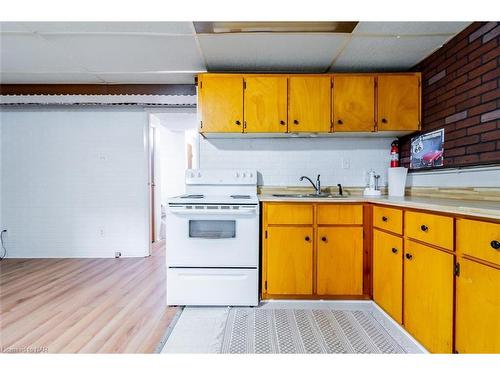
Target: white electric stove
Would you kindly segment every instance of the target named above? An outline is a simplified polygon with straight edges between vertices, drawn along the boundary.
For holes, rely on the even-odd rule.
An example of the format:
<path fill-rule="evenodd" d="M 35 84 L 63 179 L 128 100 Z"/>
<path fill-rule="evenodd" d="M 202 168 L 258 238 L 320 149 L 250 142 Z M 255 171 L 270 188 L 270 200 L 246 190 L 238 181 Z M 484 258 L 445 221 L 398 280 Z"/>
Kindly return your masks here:
<path fill-rule="evenodd" d="M 172 305 L 203 305 L 254 306 L 258 304 L 259 226 L 259 204 L 257 196 L 257 172 L 250 170 L 187 170 L 185 178 L 186 186 L 186 194 L 169 199 L 166 220 L 167 304 Z"/>

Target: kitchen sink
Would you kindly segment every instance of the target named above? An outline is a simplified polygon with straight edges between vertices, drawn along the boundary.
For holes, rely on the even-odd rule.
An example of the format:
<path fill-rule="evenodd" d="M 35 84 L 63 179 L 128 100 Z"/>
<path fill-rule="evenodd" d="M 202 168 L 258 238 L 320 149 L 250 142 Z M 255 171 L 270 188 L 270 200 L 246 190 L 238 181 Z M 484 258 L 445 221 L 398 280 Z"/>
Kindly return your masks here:
<path fill-rule="evenodd" d="M 343 198 L 347 198 L 347 196 L 345 195 L 331 194 L 324 193 L 320 194 L 316 194 L 312 193 L 311 194 L 289 193 L 285 193 L 281 194 L 273 194 L 271 195 L 275 197 L 292 198 L 339 198 L 339 199 Z"/>

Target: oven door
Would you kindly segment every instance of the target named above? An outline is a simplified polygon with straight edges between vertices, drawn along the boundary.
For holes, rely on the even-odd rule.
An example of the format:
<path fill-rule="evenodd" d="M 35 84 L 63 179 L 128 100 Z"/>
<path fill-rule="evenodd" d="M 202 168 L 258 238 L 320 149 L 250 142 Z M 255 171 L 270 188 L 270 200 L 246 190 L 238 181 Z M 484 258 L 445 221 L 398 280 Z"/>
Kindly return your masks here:
<path fill-rule="evenodd" d="M 166 258 L 168 267 L 257 267 L 259 260 L 259 205 L 226 206 L 208 205 L 189 209 L 183 206 L 171 206 L 167 210 L 166 225 Z"/>

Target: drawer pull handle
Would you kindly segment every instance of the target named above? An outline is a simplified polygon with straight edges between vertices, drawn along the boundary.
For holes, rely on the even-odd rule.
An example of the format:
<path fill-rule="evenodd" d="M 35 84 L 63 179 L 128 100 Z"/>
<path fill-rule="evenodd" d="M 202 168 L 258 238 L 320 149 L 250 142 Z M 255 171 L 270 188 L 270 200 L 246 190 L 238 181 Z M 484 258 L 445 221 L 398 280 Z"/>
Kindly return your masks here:
<path fill-rule="evenodd" d="M 396 254 L 398 252 L 397 248 L 392 248 L 392 253 Z"/>
<path fill-rule="evenodd" d="M 500 242 L 496 240 L 492 240 L 490 244 L 493 249 L 498 250 L 500 249 Z"/>
<path fill-rule="evenodd" d="M 280 125 L 285 125 L 285 121 L 281 120 L 280 123 Z"/>
<path fill-rule="evenodd" d="M 382 216 L 382 221 L 387 222 L 388 220 L 389 219 L 385 216 Z"/>
<path fill-rule="evenodd" d="M 309 242 L 310 241 L 310 237 L 308 236 L 306 236 L 305 239 L 305 241 Z"/>
<path fill-rule="evenodd" d="M 241 122 L 238 120 L 236 120 L 235 123 L 237 125 L 241 125 Z"/>
<path fill-rule="evenodd" d="M 405 255 L 406 259 L 411 260 L 413 256 L 411 255 L 413 254 L 408 253 Z"/>
<path fill-rule="evenodd" d="M 420 229 L 424 232 L 427 232 L 429 228 L 425 225 L 421 225 Z"/>
<path fill-rule="evenodd" d="M 327 238 L 326 237 L 322 237 L 321 239 L 323 242 L 327 242 Z"/>
<path fill-rule="evenodd" d="M 299 121 L 295 119 L 293 122 L 296 126 L 297 125 L 299 124 Z"/>

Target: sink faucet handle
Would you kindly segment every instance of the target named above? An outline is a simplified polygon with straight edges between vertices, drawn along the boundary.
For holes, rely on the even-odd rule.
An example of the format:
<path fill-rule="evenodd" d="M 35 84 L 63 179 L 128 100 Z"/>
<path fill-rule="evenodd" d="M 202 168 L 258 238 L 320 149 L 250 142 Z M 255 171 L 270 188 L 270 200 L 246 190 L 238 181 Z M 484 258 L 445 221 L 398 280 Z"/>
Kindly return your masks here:
<path fill-rule="evenodd" d="M 343 189 L 341 184 L 339 184 L 341 183 L 337 184 L 339 191 L 339 195 L 342 196 L 343 194 Z"/>

